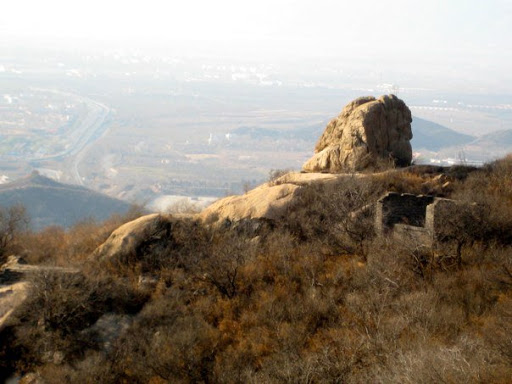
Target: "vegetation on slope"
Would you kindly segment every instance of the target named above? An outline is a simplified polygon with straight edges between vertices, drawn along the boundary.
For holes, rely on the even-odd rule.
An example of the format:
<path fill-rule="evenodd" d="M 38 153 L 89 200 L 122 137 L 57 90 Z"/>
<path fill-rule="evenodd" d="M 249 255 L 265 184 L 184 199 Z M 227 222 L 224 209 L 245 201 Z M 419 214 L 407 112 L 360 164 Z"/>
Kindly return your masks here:
<path fill-rule="evenodd" d="M 283 222 L 245 222 L 212 228 L 190 219 L 172 219 L 172 232 L 168 239 L 155 239 L 129 260 L 90 260 L 89 255 L 114 227 L 89 225 L 66 232 L 27 235 L 25 253 L 30 261 L 81 265 L 81 274 L 59 276 L 48 274 L 34 277 L 32 294 L 10 327 L 2 333 L 1 364 L 23 373 L 35 371 L 42 381 L 54 383 L 187 383 L 362 382 L 449 383 L 508 383 L 512 377 L 512 248 L 512 186 L 512 158 L 507 158 L 478 169 L 454 168 L 445 172 L 451 185 L 437 183 L 433 169 L 417 168 L 355 179 L 337 185 L 309 186 Z M 445 242 L 430 250 L 373 236 L 373 217 L 369 205 L 386 190 L 415 193 L 430 193 L 460 199 L 479 210 L 463 209 L 450 213 Z M 108 346 L 92 326 L 105 313 L 127 316 L 130 324 Z"/>

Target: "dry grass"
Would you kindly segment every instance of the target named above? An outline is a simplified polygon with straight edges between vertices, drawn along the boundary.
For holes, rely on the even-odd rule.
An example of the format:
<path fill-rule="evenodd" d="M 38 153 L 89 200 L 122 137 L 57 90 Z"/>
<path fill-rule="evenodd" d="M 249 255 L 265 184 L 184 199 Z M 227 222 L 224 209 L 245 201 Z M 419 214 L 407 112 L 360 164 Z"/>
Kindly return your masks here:
<path fill-rule="evenodd" d="M 462 249 L 462 263 L 450 263 L 454 256 L 450 247 L 420 254 L 413 247 L 370 236 L 358 237 L 353 232 L 364 233 L 371 225 L 356 227 L 347 214 L 363 207 L 384 190 L 393 186 L 400 192 L 418 193 L 432 177 L 411 173 L 394 173 L 388 178 L 381 176 L 334 186 L 332 190 L 310 189 L 291 211 L 286 221 L 266 226 L 257 233 L 234 227 L 213 230 L 187 220 L 174 227 L 168 247 L 149 247 L 139 262 L 122 268 L 91 263 L 84 274 L 69 280 L 53 277 L 39 282 L 30 303 L 20 314 L 14 340 L 8 341 L 21 352 L 17 361 L 20 370 L 35 371 L 49 382 L 156 383 L 297 383 L 389 383 L 506 383 L 512 380 L 511 318 L 512 314 L 512 247 L 507 241 L 483 241 L 478 231 Z M 477 184 L 487 196 L 488 215 L 482 222 L 481 232 L 491 239 L 497 229 L 510 225 L 512 216 L 500 214 L 509 204 L 510 189 L 506 189 L 510 158 L 487 169 L 472 172 L 464 181 L 457 181 L 454 193 L 468 197 Z M 78 227 L 71 233 L 54 232 L 54 239 L 76 237 L 75 242 L 56 241 L 39 251 L 49 263 L 53 251 L 79 261 L 109 230 L 91 226 Z M 86 339 L 88 325 L 104 312 L 136 313 L 133 324 L 107 351 Z M 137 283 L 142 271 L 155 282 L 142 287 Z"/>

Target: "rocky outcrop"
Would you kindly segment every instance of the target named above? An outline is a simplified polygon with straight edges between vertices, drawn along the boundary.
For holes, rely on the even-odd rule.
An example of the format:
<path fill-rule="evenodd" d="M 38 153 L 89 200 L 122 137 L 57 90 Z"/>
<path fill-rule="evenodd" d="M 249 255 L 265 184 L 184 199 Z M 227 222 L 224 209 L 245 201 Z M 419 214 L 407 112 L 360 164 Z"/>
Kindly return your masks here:
<path fill-rule="evenodd" d="M 272 182 L 266 183 L 250 191 L 243 195 L 229 196 L 214 203 L 201 212 L 198 218 L 207 223 L 219 223 L 225 220 L 234 221 L 238 221 L 244 219 L 254 219 L 277 220 L 285 216 L 289 207 L 296 202 L 301 192 L 303 186 L 318 183 L 325 183 L 335 181 L 341 177 L 345 177 L 350 175 L 341 175 L 297 173 L 292 172 L 285 175 Z"/>
<path fill-rule="evenodd" d="M 207 208 L 201 213 L 200 218 L 207 222 L 213 222 L 225 219 L 236 221 L 246 218 L 252 219 L 257 218 L 261 218 L 274 220 L 284 215 L 286 208 L 289 204 L 296 196 L 300 187 L 293 184 L 285 183 L 287 184 L 273 185 L 265 184 L 250 191 L 243 195 L 229 196 L 214 203 Z"/>
<path fill-rule="evenodd" d="M 399 166 L 405 166 L 410 165 L 412 158 L 412 150 L 410 142 L 412 138 L 411 125 L 412 119 L 410 110 L 403 101 L 392 95 L 386 95 L 376 99 L 372 97 L 362 97 L 353 101 L 346 106 L 338 117 L 330 121 L 315 148 L 315 155 L 303 165 L 303 172 L 324 172 L 335 173 L 359 171 L 374 165 L 380 161 L 392 161 Z"/>
<path fill-rule="evenodd" d="M 264 184 L 242 195 L 223 198 L 214 203 L 197 215 L 167 215 L 153 214 L 144 216 L 123 225 L 114 231 L 104 243 L 95 250 L 91 257 L 95 260 L 125 264 L 142 260 L 147 253 L 169 254 L 179 252 L 182 242 L 183 232 L 186 236 L 191 236 L 188 230 L 198 230 L 193 226 L 205 224 L 219 229 L 254 238 L 267 231 L 274 221 L 281 219 L 287 214 L 289 207 L 296 203 L 304 186 L 317 183 L 325 183 L 334 182 L 344 177 L 354 177 L 350 175 L 299 173 L 289 173 L 272 182 Z"/>
<path fill-rule="evenodd" d="M 286 216 L 292 206 L 299 201 L 305 185 L 337 182 L 340 178 L 364 176 L 340 172 L 359 170 L 365 168 L 378 158 L 393 158 L 397 163 L 406 165 L 410 163 L 412 156 L 410 141 L 411 137 L 411 114 L 404 102 L 392 95 L 379 98 L 367 97 L 356 99 L 345 107 L 339 117 L 330 122 L 316 147 L 316 155 L 304 165 L 304 170 L 310 173 L 290 173 L 278 179 L 260 186 L 243 195 L 226 197 L 214 203 L 197 215 L 189 218 L 207 225 L 218 225 L 231 230 L 248 230 L 255 233 L 269 221 L 276 221 Z M 169 217 L 156 214 L 142 217 L 118 228 L 94 253 L 93 257 L 100 260 L 114 260 L 121 262 L 140 259 L 149 248 L 173 249 L 177 244 L 173 239 L 173 233 L 180 220 L 176 215 Z"/>
<path fill-rule="evenodd" d="M 97 260 L 125 264 L 133 262 L 139 263 L 148 256 L 159 254 L 168 257 L 179 257 L 183 249 L 187 255 L 190 251 L 185 245 L 201 241 L 201 232 L 210 238 L 212 229 L 224 233 L 230 232 L 236 236 L 253 239 L 264 236 L 284 218 L 292 217 L 297 208 L 311 200 L 311 190 L 321 199 L 328 199 L 338 186 L 349 185 L 356 179 L 368 180 L 368 186 L 373 181 L 380 183 L 391 175 L 400 173 L 405 170 L 390 170 L 380 173 L 303 173 L 291 172 L 271 182 L 265 183 L 242 195 L 230 196 L 217 201 L 198 214 L 189 216 L 177 215 L 172 216 L 155 214 L 141 217 L 118 228 L 91 256 Z M 447 182 L 433 173 L 426 178 L 429 188 L 433 191 L 442 191 L 442 185 Z M 351 213 L 352 218 L 366 217 L 369 212 L 373 212 L 373 203 L 370 203 Z M 157 282 L 141 281 L 138 283 L 150 285 Z M 399 218 L 408 217 L 406 213 L 401 212 Z M 408 218 L 409 222 L 413 222 L 412 218 Z M 406 168 L 411 172 L 411 168 Z"/>
<path fill-rule="evenodd" d="M 94 251 L 93 258 L 101 260 L 111 260 L 114 258 L 118 261 L 125 263 L 136 258 L 146 243 L 153 241 L 157 238 L 169 239 L 170 232 L 172 224 L 169 219 L 159 214 L 151 214 L 139 218 L 123 225 L 116 229 L 102 245 Z"/>

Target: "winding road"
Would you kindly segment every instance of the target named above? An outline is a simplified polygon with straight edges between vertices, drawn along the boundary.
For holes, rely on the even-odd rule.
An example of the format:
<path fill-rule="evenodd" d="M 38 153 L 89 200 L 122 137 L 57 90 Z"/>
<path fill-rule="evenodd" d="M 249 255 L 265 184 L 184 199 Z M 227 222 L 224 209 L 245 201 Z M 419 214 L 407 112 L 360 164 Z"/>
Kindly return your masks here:
<path fill-rule="evenodd" d="M 33 89 L 39 91 L 55 93 L 65 97 L 74 99 L 87 105 L 87 113 L 78 120 L 69 138 L 69 144 L 63 151 L 53 154 L 47 156 L 30 158 L 30 161 L 35 163 L 43 161 L 54 160 L 69 160 L 71 176 L 78 185 L 84 185 L 83 179 L 79 173 L 79 164 L 82 160 L 89 146 L 105 134 L 108 128 L 106 121 L 111 112 L 110 108 L 104 104 L 89 98 L 74 94 L 56 90 L 42 89 Z"/>

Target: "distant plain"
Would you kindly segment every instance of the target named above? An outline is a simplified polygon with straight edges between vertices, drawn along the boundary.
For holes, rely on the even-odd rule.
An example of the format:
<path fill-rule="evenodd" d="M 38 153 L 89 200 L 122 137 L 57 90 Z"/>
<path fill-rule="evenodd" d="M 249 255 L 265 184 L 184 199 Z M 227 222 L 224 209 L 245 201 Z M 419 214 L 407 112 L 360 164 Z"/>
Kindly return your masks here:
<path fill-rule="evenodd" d="M 62 182 L 82 185 L 118 198 L 151 206 L 155 209 L 166 209 L 158 202 L 175 200 L 164 196 L 186 196 L 198 200 L 206 200 L 240 192 L 265 180 L 271 169 L 300 169 L 303 162 L 312 154 L 315 142 L 330 119 L 337 116 L 346 103 L 359 96 L 395 93 L 407 103 L 418 121 L 413 123 L 413 133 L 418 130 L 412 146 L 418 162 L 448 162 L 465 161 L 479 163 L 499 157 L 512 150 L 512 140 L 507 139 L 512 128 L 512 103 L 509 95 L 472 94 L 441 91 L 419 87 L 400 87 L 376 75 L 364 77 L 362 73 L 337 71 L 342 62 L 316 69 L 305 67 L 301 71 L 291 72 L 282 65 L 246 60 L 231 62 L 215 58 L 153 57 L 136 52 L 112 53 L 93 56 L 83 53 L 60 53 L 47 59 L 1 57 L 0 134 L 0 174 L 3 182 L 15 180 L 34 170 Z"/>

